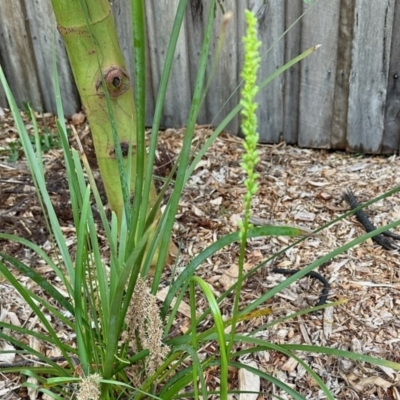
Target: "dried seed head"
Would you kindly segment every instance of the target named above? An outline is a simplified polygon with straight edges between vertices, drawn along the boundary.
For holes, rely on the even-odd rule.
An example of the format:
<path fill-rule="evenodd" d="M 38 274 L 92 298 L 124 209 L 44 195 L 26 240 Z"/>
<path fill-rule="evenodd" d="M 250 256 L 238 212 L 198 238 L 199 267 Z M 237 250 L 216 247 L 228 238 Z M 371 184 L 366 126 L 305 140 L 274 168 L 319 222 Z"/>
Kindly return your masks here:
<path fill-rule="evenodd" d="M 129 344 L 132 349 L 136 351 L 135 331 L 136 331 L 142 347 L 149 350 L 149 355 L 146 368 L 148 375 L 152 375 L 161 363 L 168 353 L 170 349 L 162 343 L 163 325 L 159 313 L 159 309 L 156 301 L 156 297 L 149 293 L 146 283 L 143 279 L 138 278 L 133 296 L 128 309 L 125 320 L 127 327 L 127 332 L 124 332 L 123 337 Z"/>
<path fill-rule="evenodd" d="M 79 389 L 76 396 L 77 400 L 99 400 L 101 392 L 99 388 L 100 384 L 101 376 L 98 374 L 92 374 L 82 379 L 79 385 Z"/>

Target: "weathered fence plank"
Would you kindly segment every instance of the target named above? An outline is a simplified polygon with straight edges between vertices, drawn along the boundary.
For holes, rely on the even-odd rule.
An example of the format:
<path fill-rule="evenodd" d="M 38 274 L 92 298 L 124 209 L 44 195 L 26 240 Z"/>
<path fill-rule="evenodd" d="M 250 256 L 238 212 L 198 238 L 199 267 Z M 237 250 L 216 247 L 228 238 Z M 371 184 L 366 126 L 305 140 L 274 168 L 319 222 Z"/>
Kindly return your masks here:
<path fill-rule="evenodd" d="M 330 148 L 330 135 L 332 123 L 332 111 L 335 85 L 338 27 L 340 4 L 340 0 L 332 0 L 328 2 L 318 2 L 314 8 L 306 14 L 302 20 L 302 51 L 316 44 L 323 44 L 312 56 L 305 59 L 301 62 L 300 112 L 298 144 L 303 147 L 309 147 Z"/>
<path fill-rule="evenodd" d="M 239 101 L 243 53 L 242 38 L 245 32 L 244 9 L 249 7 L 257 14 L 259 34 L 263 42 L 262 55 L 303 12 L 310 11 L 263 57 L 259 78 L 260 82 L 283 64 L 315 44 L 323 44 L 315 53 L 276 79 L 259 94 L 259 131 L 262 142 L 277 143 L 282 140 L 305 147 L 315 147 L 374 153 L 400 151 L 400 0 L 386 0 L 371 2 L 348 0 L 319 1 L 311 8 L 302 1 L 283 0 L 225 0 L 217 4 L 207 74 L 209 90 L 198 118 L 198 123 L 217 125 Z M 26 100 L 37 109 L 56 113 L 52 84 L 52 45 L 56 27 L 49 0 L 22 0 L 15 2 L 0 0 L 0 61 L 20 107 Z M 178 127 L 186 124 L 193 93 L 209 3 L 203 0 L 190 0 L 175 54 L 161 125 L 165 127 Z M 145 1 L 147 28 L 148 63 L 147 70 L 146 124 L 151 126 L 164 61 L 178 0 L 158 1 Z M 65 114 L 70 115 L 79 109 L 80 104 L 61 39 L 56 32 L 56 50 Z M 130 75 L 134 80 L 130 3 L 115 0 L 112 5 L 120 42 Z M 233 10 L 233 17 L 227 25 L 226 37 L 218 60 L 216 54 L 224 13 Z M 239 133 L 239 118 L 235 118 L 227 128 L 233 133 Z M 0 88 L 0 106 L 6 106 L 4 92 Z"/>
<path fill-rule="evenodd" d="M 40 87 L 37 72 L 37 68 L 32 43 L 32 39 L 29 33 L 29 29 L 22 3 L 18 1 L 12 2 L 0 1 L 0 47 L 2 67 L 5 72 L 9 85 L 13 93 L 17 93 L 17 105 L 22 108 L 23 102 L 30 102 L 36 109 L 41 109 L 43 104 L 39 88 Z"/>
<path fill-rule="evenodd" d="M 284 73 L 284 88 L 283 93 L 284 97 L 283 130 L 283 140 L 292 144 L 297 143 L 298 135 L 299 108 L 300 92 L 300 65 L 296 64 Z M 301 53 L 301 21 L 297 20 L 302 16 L 302 2 L 294 2 L 291 0 L 286 0 L 285 30 L 289 30 L 283 40 L 285 40 L 285 64 Z"/>
<path fill-rule="evenodd" d="M 336 72 L 332 116 L 332 122 L 330 144 L 332 148 L 346 148 L 347 142 L 348 101 L 349 95 L 349 79 L 352 61 L 351 56 L 354 27 L 354 0 L 342 0 L 341 3 L 339 18 L 339 23 Z"/>
<path fill-rule="evenodd" d="M 261 1 L 254 3 L 256 8 L 253 9 L 258 19 L 258 27 L 259 37 L 262 42 L 260 49 L 260 53 L 262 57 L 259 74 L 259 80 L 265 79 L 273 73 L 284 64 L 285 46 L 285 41 L 280 38 L 284 32 L 285 20 L 285 3 L 280 0 L 271 0 L 267 2 Z M 282 141 L 283 129 L 283 97 L 284 75 L 279 75 L 260 92 L 257 98 L 259 105 L 258 111 L 260 142 L 277 143 Z"/>
<path fill-rule="evenodd" d="M 0 108 L 3 104 L 4 107 L 7 103 L 7 102 L 4 90 L 1 84 L 0 87 Z M 1 65 L 1 61 L 0 63 Z"/>
<path fill-rule="evenodd" d="M 204 15 L 207 11 L 201 0 L 190 1 L 188 5 L 188 10 L 185 17 L 186 21 L 187 36 L 187 44 L 189 76 L 188 86 L 190 84 L 190 92 L 193 93 L 199 62 L 201 49 L 204 36 L 204 26 L 203 22 L 205 17 Z M 205 103 L 202 104 L 198 118 L 199 122 L 204 124 L 212 122 L 208 118 L 208 114 Z"/>
<path fill-rule="evenodd" d="M 399 151 L 400 143 L 400 70 L 400 3 L 398 0 L 395 4 L 393 27 L 389 69 L 387 90 L 385 120 L 381 151 L 384 153 L 391 153 L 395 150 Z"/>
<path fill-rule="evenodd" d="M 53 75 L 52 71 L 53 63 L 53 50 L 55 52 L 57 63 L 61 93 L 63 103 L 64 111 L 67 115 L 72 115 L 76 110 L 76 106 L 79 102 L 78 92 L 75 87 L 74 81 L 69 64 L 67 61 L 67 56 L 62 39 L 57 30 L 52 8 L 49 2 L 36 0 L 25 2 L 27 18 L 29 25 L 29 33 L 31 37 L 33 46 L 33 52 L 37 69 L 37 75 L 39 80 L 40 94 L 43 100 L 43 109 L 56 111 L 56 104 L 53 86 Z"/>
<path fill-rule="evenodd" d="M 350 78 L 350 86 L 347 139 L 349 148 L 353 151 L 372 153 L 380 153 L 384 127 L 386 93 L 389 67 L 390 47 L 394 10 L 394 0 L 385 0 L 368 3 L 369 7 L 365 7 L 365 1 L 357 0 L 355 7 L 355 17 L 352 59 L 352 68 Z"/>
<path fill-rule="evenodd" d="M 55 49 L 58 62 L 60 84 L 65 114 L 70 115 L 75 112 L 78 101 L 78 97 L 68 63 L 66 63 L 66 55 L 61 38 L 56 30 L 56 26 L 50 2 L 35 0 L 37 1 L 13 2 L 0 1 L 0 54 L 7 54 L 7 57 L 1 57 L 4 70 L 13 93 L 17 94 L 17 103 L 21 108 L 23 102 L 29 102 L 35 109 L 56 112 L 52 77 L 53 38 L 55 34 Z"/>
<path fill-rule="evenodd" d="M 133 74 L 133 37 L 132 33 L 131 10 L 130 1 L 113 1 L 111 5 L 113 14 L 115 21 L 118 37 L 119 43 L 121 50 L 124 55 L 125 62 L 129 73 L 132 80 Z"/>
<path fill-rule="evenodd" d="M 178 0 L 171 0 L 167 2 L 155 0 L 146 2 L 146 14 L 148 26 L 148 48 L 150 60 L 151 74 L 153 94 L 156 99 L 170 35 L 178 3 Z M 191 100 L 189 65 L 188 54 L 186 46 L 186 28 L 184 23 L 181 31 L 176 48 L 173 65 L 167 92 L 167 100 L 164 107 L 164 122 L 165 126 L 182 126 L 186 124 L 188 114 L 187 110 Z"/>
<path fill-rule="evenodd" d="M 240 80 L 240 66 L 238 60 L 240 59 L 238 55 L 242 46 L 240 25 L 238 19 L 244 17 L 238 10 L 239 4 L 233 0 L 226 0 L 217 7 L 215 20 L 213 28 L 213 34 L 209 57 L 209 71 L 208 75 L 211 79 L 208 93 L 205 100 L 205 115 L 204 120 L 199 120 L 200 123 L 211 123 L 215 126 L 219 124 L 239 102 L 240 98 L 240 90 L 239 86 Z M 222 43 L 220 54 L 217 54 L 217 48 L 222 37 L 223 21 L 224 16 L 222 12 L 230 12 L 234 12 L 231 18 L 226 24 L 226 31 L 225 38 Z M 228 126 L 229 131 L 238 132 L 239 128 L 239 117 L 236 117 Z M 204 12 L 203 22 L 205 25 L 208 7 L 205 6 L 206 2 L 202 2 L 205 8 Z"/>
<path fill-rule="evenodd" d="M 215 12 L 215 17 L 209 54 L 208 68 L 206 74 L 206 84 L 208 91 L 198 117 L 198 124 L 209 124 L 216 126 L 226 117 L 230 110 L 238 104 L 239 98 L 239 91 L 234 92 L 239 82 L 239 74 L 237 62 L 238 56 L 238 31 L 236 11 L 236 2 L 232 0 L 226 0 L 218 6 Z M 189 56 L 189 69 L 191 92 L 193 93 L 197 73 L 204 34 L 209 8 L 209 4 L 199 0 L 189 2 L 189 8 L 186 15 L 187 49 Z M 229 130 L 237 132 L 239 128 L 237 117 L 228 126 Z M 229 20 L 224 20 L 224 12 L 235 11 Z M 225 35 L 223 40 L 223 29 L 225 29 Z"/>
<path fill-rule="evenodd" d="M 134 67 L 134 61 L 133 40 L 131 16 L 131 9 L 129 1 L 114 1 L 112 4 L 112 10 L 116 25 L 120 45 L 133 87 L 135 82 Z M 147 66 L 146 70 L 147 74 L 146 79 L 146 126 L 151 126 L 153 121 L 153 117 L 155 105 L 154 91 L 152 87 L 150 68 L 150 62 L 149 55 L 148 52 L 146 62 Z"/>

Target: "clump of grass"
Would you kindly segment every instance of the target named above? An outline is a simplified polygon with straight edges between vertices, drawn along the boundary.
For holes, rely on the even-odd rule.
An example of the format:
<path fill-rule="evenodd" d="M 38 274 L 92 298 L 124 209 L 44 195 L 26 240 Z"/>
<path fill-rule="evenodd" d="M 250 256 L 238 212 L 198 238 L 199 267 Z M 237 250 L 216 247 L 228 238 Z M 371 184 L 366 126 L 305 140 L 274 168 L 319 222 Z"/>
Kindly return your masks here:
<path fill-rule="evenodd" d="M 38 133 L 38 138 L 35 137 L 35 133 L 30 132 L 29 137 L 31 143 L 36 152 L 37 140 L 39 141 L 39 146 L 42 152 L 46 153 L 53 149 L 62 149 L 62 144 L 58 132 L 52 130 L 47 126 L 36 126 Z M 22 158 L 24 154 L 23 144 L 20 137 L 15 137 L 15 138 L 8 140 L 0 150 L 0 154 L 6 156 L 9 163 L 14 163 Z M 37 124 L 36 119 L 28 104 L 24 104 L 25 113 L 24 114 L 24 119 L 26 118 L 32 123 Z M 67 130 L 68 136 L 71 130 Z"/>

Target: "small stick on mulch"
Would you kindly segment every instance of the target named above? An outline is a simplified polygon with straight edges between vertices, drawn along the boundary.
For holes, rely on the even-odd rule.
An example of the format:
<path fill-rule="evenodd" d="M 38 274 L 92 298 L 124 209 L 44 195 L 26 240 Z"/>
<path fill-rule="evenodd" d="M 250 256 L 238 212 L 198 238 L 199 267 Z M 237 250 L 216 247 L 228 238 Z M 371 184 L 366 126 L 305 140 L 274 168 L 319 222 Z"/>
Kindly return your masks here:
<path fill-rule="evenodd" d="M 400 236 L 393 233 L 394 232 L 386 231 L 381 234 L 378 234 L 372 237 L 373 242 L 374 241 L 384 248 L 388 250 L 392 250 L 397 249 L 390 240 L 385 237 L 386 236 L 396 240 L 400 240 Z M 358 220 L 363 226 L 366 232 L 373 232 L 376 228 L 364 211 L 363 209 L 354 212 Z M 343 195 L 343 199 L 349 204 L 351 209 L 354 209 L 361 206 L 352 190 L 349 188 Z"/>
<path fill-rule="evenodd" d="M 312 271 L 304 275 L 310 277 L 319 281 L 323 284 L 323 289 L 319 298 L 319 300 L 316 306 L 320 306 L 325 304 L 327 300 L 329 293 L 330 286 L 328 281 L 320 274 L 314 271 Z M 256 216 L 251 216 L 250 220 L 252 224 L 260 226 L 273 224 L 273 222 Z M 299 271 L 298 269 L 289 269 L 273 268 L 272 272 L 281 274 L 286 275 L 293 275 Z M 318 236 L 310 231 L 306 230 L 303 228 L 297 228 L 302 230 L 305 236 Z"/>
<path fill-rule="evenodd" d="M 325 278 L 320 274 L 314 271 L 310 271 L 312 272 L 308 272 L 305 276 L 308 276 L 319 281 L 323 284 L 323 288 L 319 298 L 319 300 L 316 306 L 320 306 L 325 304 L 328 298 L 330 285 L 326 278 Z M 299 271 L 298 269 L 292 269 L 294 270 L 286 269 L 274 268 L 273 267 L 272 272 L 287 275 L 293 275 Z"/>

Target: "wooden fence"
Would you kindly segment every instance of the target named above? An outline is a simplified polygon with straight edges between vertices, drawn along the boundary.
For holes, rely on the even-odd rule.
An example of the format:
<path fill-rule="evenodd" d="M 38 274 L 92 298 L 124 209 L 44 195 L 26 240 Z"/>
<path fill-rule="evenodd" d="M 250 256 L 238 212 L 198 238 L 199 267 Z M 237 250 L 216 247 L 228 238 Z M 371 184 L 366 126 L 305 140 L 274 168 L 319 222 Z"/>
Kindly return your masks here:
<path fill-rule="evenodd" d="M 315 44 L 322 45 L 316 52 L 277 78 L 259 94 L 259 134 L 262 142 L 277 143 L 284 141 L 304 147 L 336 149 L 368 153 L 398 153 L 400 141 L 400 0 L 320 0 L 313 7 L 300 0 L 219 0 L 225 11 L 232 10 L 234 15 L 228 26 L 226 41 L 198 122 L 217 124 L 238 103 L 240 76 L 243 56 L 241 39 L 245 28 L 243 12 L 247 6 L 255 11 L 259 22 L 259 36 L 263 43 L 260 79 L 267 77 L 283 64 Z M 49 0 L 0 0 L 0 61 L 19 104 L 27 100 L 37 109 L 55 113 L 55 104 L 52 86 L 52 45 L 54 34 L 65 112 L 69 116 L 79 109 L 79 99 L 68 64 L 62 42 L 55 30 L 55 22 Z M 177 48 L 162 123 L 164 127 L 176 127 L 185 125 L 192 94 L 208 5 L 205 0 L 190 0 L 185 21 Z M 145 0 L 148 29 L 148 59 L 147 122 L 150 126 L 169 34 L 178 0 Z M 122 48 L 132 72 L 131 34 L 129 0 L 114 0 L 112 5 Z M 222 13 L 219 7 L 215 23 L 213 48 L 210 54 L 211 61 L 220 31 Z M 229 126 L 230 132 L 239 133 L 239 121 L 237 117 Z M 6 106 L 5 94 L 0 90 L 0 106 Z M 294 24 L 304 12 L 304 17 Z M 281 38 L 291 25 L 289 32 Z"/>

